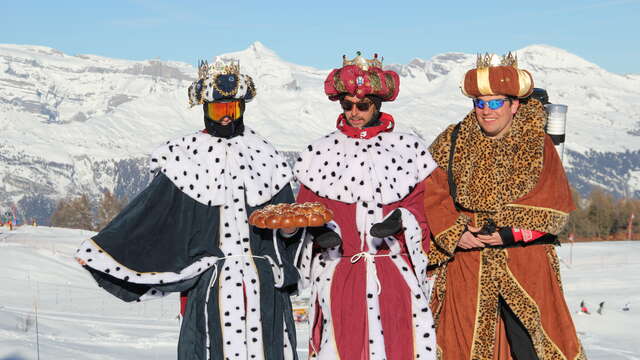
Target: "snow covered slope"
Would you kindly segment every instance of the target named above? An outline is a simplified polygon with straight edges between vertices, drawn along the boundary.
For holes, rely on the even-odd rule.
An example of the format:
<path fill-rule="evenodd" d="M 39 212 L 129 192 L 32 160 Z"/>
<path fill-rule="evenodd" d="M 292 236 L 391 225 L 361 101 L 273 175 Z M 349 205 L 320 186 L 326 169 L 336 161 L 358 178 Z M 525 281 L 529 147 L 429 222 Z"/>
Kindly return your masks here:
<path fill-rule="evenodd" d="M 3 265 L 0 284 L 0 359 L 35 359 L 38 343 L 42 359 L 82 359 L 97 360 L 158 359 L 175 359 L 179 325 L 176 316 L 179 308 L 177 296 L 173 295 L 163 299 L 131 304 L 122 302 L 98 287 L 92 277 L 72 259 L 79 242 L 94 234 L 88 231 L 42 227 L 24 226 L 10 232 L 0 226 L 0 261 Z M 562 246 L 557 250 L 562 260 L 561 269 L 567 303 L 574 314 L 574 321 L 590 360 L 640 360 L 640 347 L 635 330 L 640 324 L 640 241 L 621 242 L 582 243 Z M 305 343 L 309 328 L 302 324 L 298 329 L 298 348 L 303 360 L 306 355 Z M 593 315 L 577 315 L 578 305 L 583 299 Z M 605 302 L 603 315 L 596 314 L 597 304 Z M 627 312 L 620 310 L 626 302 L 631 304 L 631 310 Z M 37 333 L 36 328 L 36 306 L 37 310 Z"/>
<path fill-rule="evenodd" d="M 96 196 L 104 188 L 132 198 L 146 183 L 146 156 L 154 148 L 170 138 L 188 133 L 202 127 L 202 110 L 198 107 L 189 109 L 185 90 L 196 75 L 196 68 L 186 63 L 156 61 L 130 61 L 87 55 L 72 56 L 50 48 L 38 46 L 0 44 L 0 207 L 15 203 L 26 218 L 36 217 L 45 222 L 55 200 L 64 195 L 86 192 Z M 532 71 L 537 86 L 548 89 L 551 102 L 569 105 L 566 166 L 573 184 L 585 193 L 591 185 L 600 185 L 621 195 L 627 192 L 640 196 L 640 76 L 613 74 L 561 49 L 543 45 L 533 45 L 517 51 L 521 67 Z M 297 151 L 312 140 L 334 128 L 339 106 L 328 101 L 323 93 L 323 81 L 329 70 L 320 70 L 287 62 L 257 41 L 245 50 L 218 56 L 240 60 L 242 71 L 252 75 L 257 85 L 258 97 L 247 106 L 246 123 L 268 138 L 281 150 Z M 383 105 L 383 110 L 394 114 L 400 130 L 414 129 L 429 142 L 446 126 L 461 119 L 470 109 L 470 101 L 459 92 L 459 83 L 465 71 L 474 65 L 476 55 L 460 53 L 445 53 L 427 60 L 415 59 L 408 64 L 387 64 L 401 75 L 401 91 L 397 102 Z M 336 54 L 336 67 L 341 63 L 340 54 Z M 207 58 L 214 54 L 193 54 Z"/>

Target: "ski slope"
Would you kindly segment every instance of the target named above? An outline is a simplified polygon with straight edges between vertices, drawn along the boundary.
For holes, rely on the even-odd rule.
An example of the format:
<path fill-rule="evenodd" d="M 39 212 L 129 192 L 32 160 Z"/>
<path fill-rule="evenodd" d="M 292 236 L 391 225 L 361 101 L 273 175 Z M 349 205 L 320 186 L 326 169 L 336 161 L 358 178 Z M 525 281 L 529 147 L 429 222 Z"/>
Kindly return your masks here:
<path fill-rule="evenodd" d="M 0 278 L 0 360 L 17 360 L 38 359 L 38 349 L 40 359 L 120 360 L 125 359 L 175 359 L 179 325 L 177 317 L 179 300 L 176 295 L 150 302 L 127 304 L 99 289 L 91 277 L 72 258 L 78 243 L 94 234 L 88 231 L 56 228 L 23 226 L 13 231 L 0 227 L 0 262 L 3 266 Z M 565 245 L 557 249 L 562 259 L 562 273 L 567 301 L 574 315 L 574 320 L 590 360 L 640 360 L 640 342 L 636 330 L 640 324 L 640 241 L 632 242 L 608 242 Z M 302 359 L 306 359 L 306 324 L 299 327 L 298 349 Z M 583 299 L 593 315 L 577 315 L 578 305 Z M 600 301 L 605 301 L 603 315 L 598 315 L 595 311 Z M 624 313 L 621 308 L 628 301 L 632 309 Z"/>

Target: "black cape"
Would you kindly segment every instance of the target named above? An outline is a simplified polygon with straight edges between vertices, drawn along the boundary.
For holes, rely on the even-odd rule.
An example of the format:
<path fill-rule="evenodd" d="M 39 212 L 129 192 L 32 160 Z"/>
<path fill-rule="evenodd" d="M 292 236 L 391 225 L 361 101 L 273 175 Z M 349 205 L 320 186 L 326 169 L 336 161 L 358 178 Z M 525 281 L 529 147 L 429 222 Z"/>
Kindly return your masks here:
<path fill-rule="evenodd" d="M 101 287 L 124 301 L 141 301 L 163 296 L 171 292 L 188 292 L 188 300 L 180 333 L 178 359 L 219 359 L 232 358 L 297 359 L 295 331 L 289 296 L 296 288 L 298 273 L 292 262 L 300 237 L 283 238 L 278 232 L 249 226 L 247 220 L 252 212 L 269 204 L 294 202 L 288 175 L 290 171 L 283 159 L 265 140 L 250 130 L 245 136 L 221 140 L 202 133 L 173 140 L 153 153 L 151 162 L 156 174 L 150 185 L 126 206 L 118 216 L 93 238 L 84 242 L 78 250 L 77 257 Z"/>

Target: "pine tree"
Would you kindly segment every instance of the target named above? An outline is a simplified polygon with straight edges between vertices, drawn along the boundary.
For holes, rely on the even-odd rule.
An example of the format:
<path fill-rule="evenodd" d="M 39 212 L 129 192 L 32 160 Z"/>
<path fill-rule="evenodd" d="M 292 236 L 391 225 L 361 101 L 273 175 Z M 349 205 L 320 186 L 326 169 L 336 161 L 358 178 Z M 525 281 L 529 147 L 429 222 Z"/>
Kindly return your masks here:
<path fill-rule="evenodd" d="M 58 227 L 65 227 L 66 219 L 69 213 L 69 208 L 71 200 L 70 198 L 65 198 L 58 200 L 56 208 L 52 214 L 50 220 L 51 226 Z"/>
<path fill-rule="evenodd" d="M 588 198 L 582 199 L 577 191 L 572 188 L 573 199 L 577 209 L 570 214 L 569 220 L 567 225 L 561 234 L 561 238 L 566 238 L 570 232 L 579 238 L 587 238 L 604 240 L 608 238 L 621 239 L 626 239 L 629 221 L 631 217 L 631 214 L 635 214 L 631 229 L 633 238 L 637 232 L 638 225 L 640 224 L 640 200 L 636 199 L 617 199 L 611 194 L 600 188 L 594 188 Z"/>
<path fill-rule="evenodd" d="M 103 196 L 98 206 L 97 213 L 97 217 L 95 222 L 97 225 L 97 230 L 103 229 L 123 208 L 125 204 L 125 201 L 119 199 L 108 190 L 103 191 Z"/>
<path fill-rule="evenodd" d="M 590 203 L 587 212 L 587 217 L 590 223 L 593 227 L 593 236 L 603 239 L 605 239 L 615 231 L 616 206 L 614 197 L 601 188 L 595 186 L 589 197 Z"/>
<path fill-rule="evenodd" d="M 63 199 L 59 201 L 56 209 L 52 215 L 51 220 L 52 226 L 90 230 L 94 230 L 94 226 L 93 215 L 89 198 L 85 193 L 76 198 L 70 199 Z"/>

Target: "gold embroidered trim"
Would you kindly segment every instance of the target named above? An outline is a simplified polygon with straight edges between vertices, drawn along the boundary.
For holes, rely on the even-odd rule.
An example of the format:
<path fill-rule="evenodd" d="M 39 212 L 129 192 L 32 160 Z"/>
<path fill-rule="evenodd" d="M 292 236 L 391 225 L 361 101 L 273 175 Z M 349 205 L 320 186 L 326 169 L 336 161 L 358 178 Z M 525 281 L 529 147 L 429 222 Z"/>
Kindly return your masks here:
<path fill-rule="evenodd" d="M 550 233 L 556 235 L 563 229 L 567 222 L 569 217 L 568 213 L 566 213 L 553 209 L 532 206 L 520 205 L 507 205 L 499 213 L 494 216 L 497 225 L 501 227 L 508 226 L 540 231 Z"/>
<path fill-rule="evenodd" d="M 478 325 L 480 322 L 480 318 L 482 317 L 484 308 L 479 307 L 482 299 L 483 299 L 482 292 L 483 286 L 483 279 L 482 274 L 478 278 L 476 300 L 476 307 L 475 312 L 476 316 L 474 324 L 474 328 L 471 343 L 470 356 L 476 354 L 475 348 L 477 343 L 481 341 L 478 335 Z M 482 259 L 484 254 L 480 254 L 480 259 L 478 273 L 483 274 L 484 272 L 484 267 Z"/>
<path fill-rule="evenodd" d="M 578 353 L 574 359 L 575 360 L 587 360 L 586 355 L 583 348 L 581 344 L 580 343 L 580 348 Z"/>
<path fill-rule="evenodd" d="M 451 256 L 447 254 L 440 250 L 436 244 L 431 239 L 430 247 L 428 257 L 428 266 L 441 266 L 447 261 L 451 259 Z"/>
<path fill-rule="evenodd" d="M 240 78 L 239 80 L 238 77 L 234 88 L 230 91 L 225 91 L 219 88 L 217 82 L 218 78 L 217 77 L 211 81 L 211 86 L 219 93 L 225 97 L 230 97 L 235 96 L 236 92 L 237 93 L 240 82 Z"/>
<path fill-rule="evenodd" d="M 508 267 L 506 265 L 504 269 L 509 278 L 502 281 L 507 285 L 515 286 L 520 290 L 519 299 L 524 299 L 528 300 L 528 306 L 535 308 L 535 316 L 533 319 L 525 317 L 522 313 L 518 314 L 519 309 L 509 304 L 509 299 L 504 297 L 510 308 L 524 326 L 529 334 L 537 354 L 542 359 L 558 359 L 558 355 L 564 360 L 568 359 L 566 357 L 559 348 L 550 338 L 542 326 L 541 313 L 537 304 L 522 287 Z M 509 285 L 505 283 L 509 280 Z"/>
<path fill-rule="evenodd" d="M 451 230 L 457 226 L 460 225 L 456 223 L 454 224 L 448 228 L 440 232 L 435 235 L 435 238 L 438 238 L 445 233 Z"/>
<path fill-rule="evenodd" d="M 250 93 L 252 98 L 256 96 L 256 92 L 255 83 L 254 85 L 253 81 L 249 81 L 248 84 L 248 90 Z"/>
<path fill-rule="evenodd" d="M 373 92 L 378 92 L 381 90 L 382 86 L 381 80 L 377 72 L 373 71 L 369 73 L 369 78 L 371 87 Z"/>
<path fill-rule="evenodd" d="M 386 73 L 384 75 L 385 81 L 388 91 L 388 92 L 385 97 L 387 98 L 392 97 L 395 91 L 395 83 L 392 76 L 390 74 Z"/>
<path fill-rule="evenodd" d="M 529 205 L 513 204 L 507 204 L 509 205 L 505 205 L 505 207 L 512 207 L 530 209 L 546 211 L 554 212 L 559 214 L 562 215 L 567 216 L 570 214 L 559 210 L 551 208 L 533 206 Z"/>
<path fill-rule="evenodd" d="M 553 245 L 547 244 L 543 246 L 545 246 L 547 256 L 551 266 L 556 276 L 561 292 L 562 293 L 564 294 L 564 290 L 562 284 L 560 272 L 560 263 L 556 253 L 555 248 Z"/>
<path fill-rule="evenodd" d="M 340 93 L 342 93 L 347 92 L 346 88 L 343 82 L 340 77 L 341 71 L 339 70 L 337 71 L 335 71 L 333 75 L 333 80 L 336 90 Z"/>
<path fill-rule="evenodd" d="M 444 299 L 446 292 L 447 267 L 446 265 L 437 269 L 432 273 L 436 276 L 436 280 L 431 294 L 430 305 L 432 312 L 435 327 L 438 328 L 439 320 L 440 313 L 442 308 Z M 438 302 L 438 304 L 434 309 L 433 304 L 434 300 Z"/>
<path fill-rule="evenodd" d="M 493 358 L 495 348 L 496 328 L 498 313 L 498 295 L 501 291 L 497 286 L 501 268 L 507 265 L 503 249 L 492 249 L 490 248 L 481 250 L 478 286 L 478 295 L 474 333 L 471 351 L 471 358 L 476 359 L 489 359 Z"/>
<path fill-rule="evenodd" d="M 435 244 L 450 257 L 454 254 L 456 247 L 461 235 L 464 230 L 464 226 L 470 221 L 470 217 L 464 214 L 460 214 L 453 225 L 446 229 L 440 232 L 434 236 L 435 240 Z"/>

